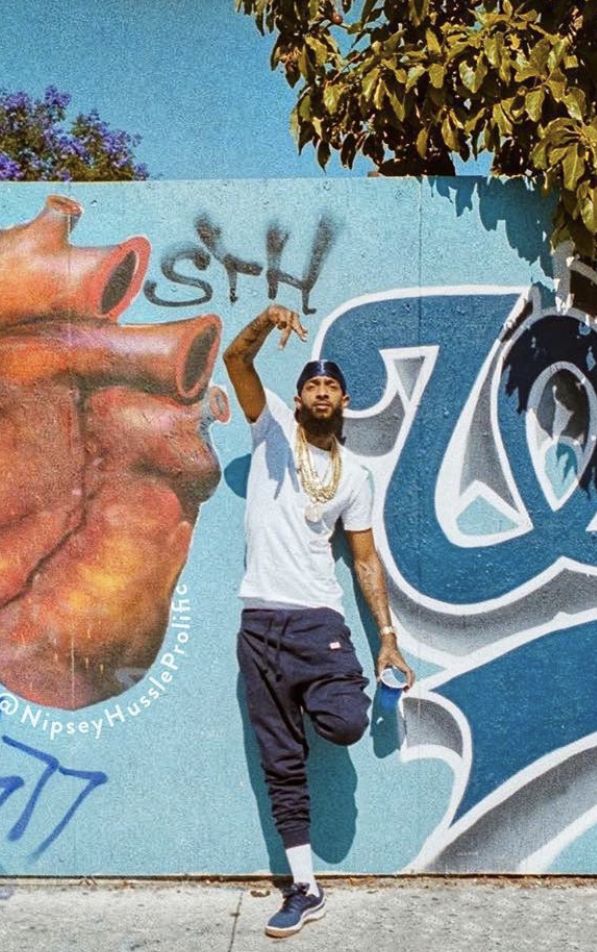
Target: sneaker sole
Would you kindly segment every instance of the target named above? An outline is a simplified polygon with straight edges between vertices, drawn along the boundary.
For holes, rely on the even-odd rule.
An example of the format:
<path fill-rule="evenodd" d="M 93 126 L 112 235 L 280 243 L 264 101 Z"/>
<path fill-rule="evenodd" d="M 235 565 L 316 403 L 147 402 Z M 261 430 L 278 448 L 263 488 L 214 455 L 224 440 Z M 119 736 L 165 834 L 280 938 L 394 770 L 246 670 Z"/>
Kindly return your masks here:
<path fill-rule="evenodd" d="M 323 901 L 319 906 L 305 912 L 302 916 L 299 923 L 295 926 L 285 928 L 281 928 L 266 926 L 265 930 L 265 934 L 271 937 L 278 938 L 283 938 L 294 934 L 301 930 L 304 925 L 308 922 L 320 919 L 325 915 L 326 910 L 325 908 L 326 902 L 325 897 Z"/>

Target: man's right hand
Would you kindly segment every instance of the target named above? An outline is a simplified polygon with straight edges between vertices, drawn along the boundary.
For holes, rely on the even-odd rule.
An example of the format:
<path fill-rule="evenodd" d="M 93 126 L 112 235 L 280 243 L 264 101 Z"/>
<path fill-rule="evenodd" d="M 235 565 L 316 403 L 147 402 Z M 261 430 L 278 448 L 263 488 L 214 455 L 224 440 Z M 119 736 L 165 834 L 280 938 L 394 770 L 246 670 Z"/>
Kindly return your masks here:
<path fill-rule="evenodd" d="M 227 348 L 223 356 L 226 367 L 240 405 L 247 419 L 252 422 L 258 419 L 265 405 L 265 394 L 261 381 L 253 363 L 255 358 L 271 331 L 275 328 L 280 331 L 279 347 L 284 348 L 290 337 L 294 332 L 303 343 L 307 337 L 307 331 L 301 324 L 297 313 L 277 304 L 271 304 L 246 326 L 239 333 Z"/>
<path fill-rule="evenodd" d="M 263 313 L 271 323 L 275 327 L 281 331 L 278 347 L 282 350 L 286 345 L 292 333 L 295 333 L 299 337 L 302 342 L 306 342 L 308 331 L 303 326 L 300 321 L 298 313 L 280 305 L 274 304 L 268 307 Z"/>

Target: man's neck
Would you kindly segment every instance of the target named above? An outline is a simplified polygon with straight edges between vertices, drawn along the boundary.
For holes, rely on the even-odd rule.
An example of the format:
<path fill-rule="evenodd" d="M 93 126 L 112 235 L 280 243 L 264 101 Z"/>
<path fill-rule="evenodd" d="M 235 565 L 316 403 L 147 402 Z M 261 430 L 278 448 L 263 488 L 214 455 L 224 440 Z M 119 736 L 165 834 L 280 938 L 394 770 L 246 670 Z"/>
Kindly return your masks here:
<path fill-rule="evenodd" d="M 303 432 L 308 443 L 320 449 L 330 452 L 335 438 L 333 434 L 328 434 L 316 435 L 312 434 L 303 427 Z"/>

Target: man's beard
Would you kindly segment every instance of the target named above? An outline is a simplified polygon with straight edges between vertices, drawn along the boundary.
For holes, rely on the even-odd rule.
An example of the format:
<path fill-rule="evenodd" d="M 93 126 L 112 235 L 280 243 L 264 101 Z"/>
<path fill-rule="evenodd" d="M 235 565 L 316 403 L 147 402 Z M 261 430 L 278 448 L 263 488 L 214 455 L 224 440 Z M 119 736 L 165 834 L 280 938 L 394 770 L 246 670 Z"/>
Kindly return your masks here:
<path fill-rule="evenodd" d="M 307 434 L 316 437 L 335 436 L 341 443 L 344 418 L 343 415 L 343 408 L 340 406 L 333 410 L 331 416 L 324 418 L 317 417 L 308 408 L 303 405 L 295 411 L 295 417 L 297 421 L 303 428 Z"/>

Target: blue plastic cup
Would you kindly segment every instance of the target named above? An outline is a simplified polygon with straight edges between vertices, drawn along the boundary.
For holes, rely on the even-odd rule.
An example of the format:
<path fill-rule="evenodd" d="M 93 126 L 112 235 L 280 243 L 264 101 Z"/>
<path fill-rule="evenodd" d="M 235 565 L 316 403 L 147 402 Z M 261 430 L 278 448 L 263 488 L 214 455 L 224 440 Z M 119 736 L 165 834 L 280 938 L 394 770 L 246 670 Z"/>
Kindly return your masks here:
<path fill-rule="evenodd" d="M 407 684 L 402 673 L 399 669 L 390 667 L 385 669 L 381 672 L 379 686 L 379 699 L 380 707 L 384 712 L 395 711 L 402 693 Z"/>

